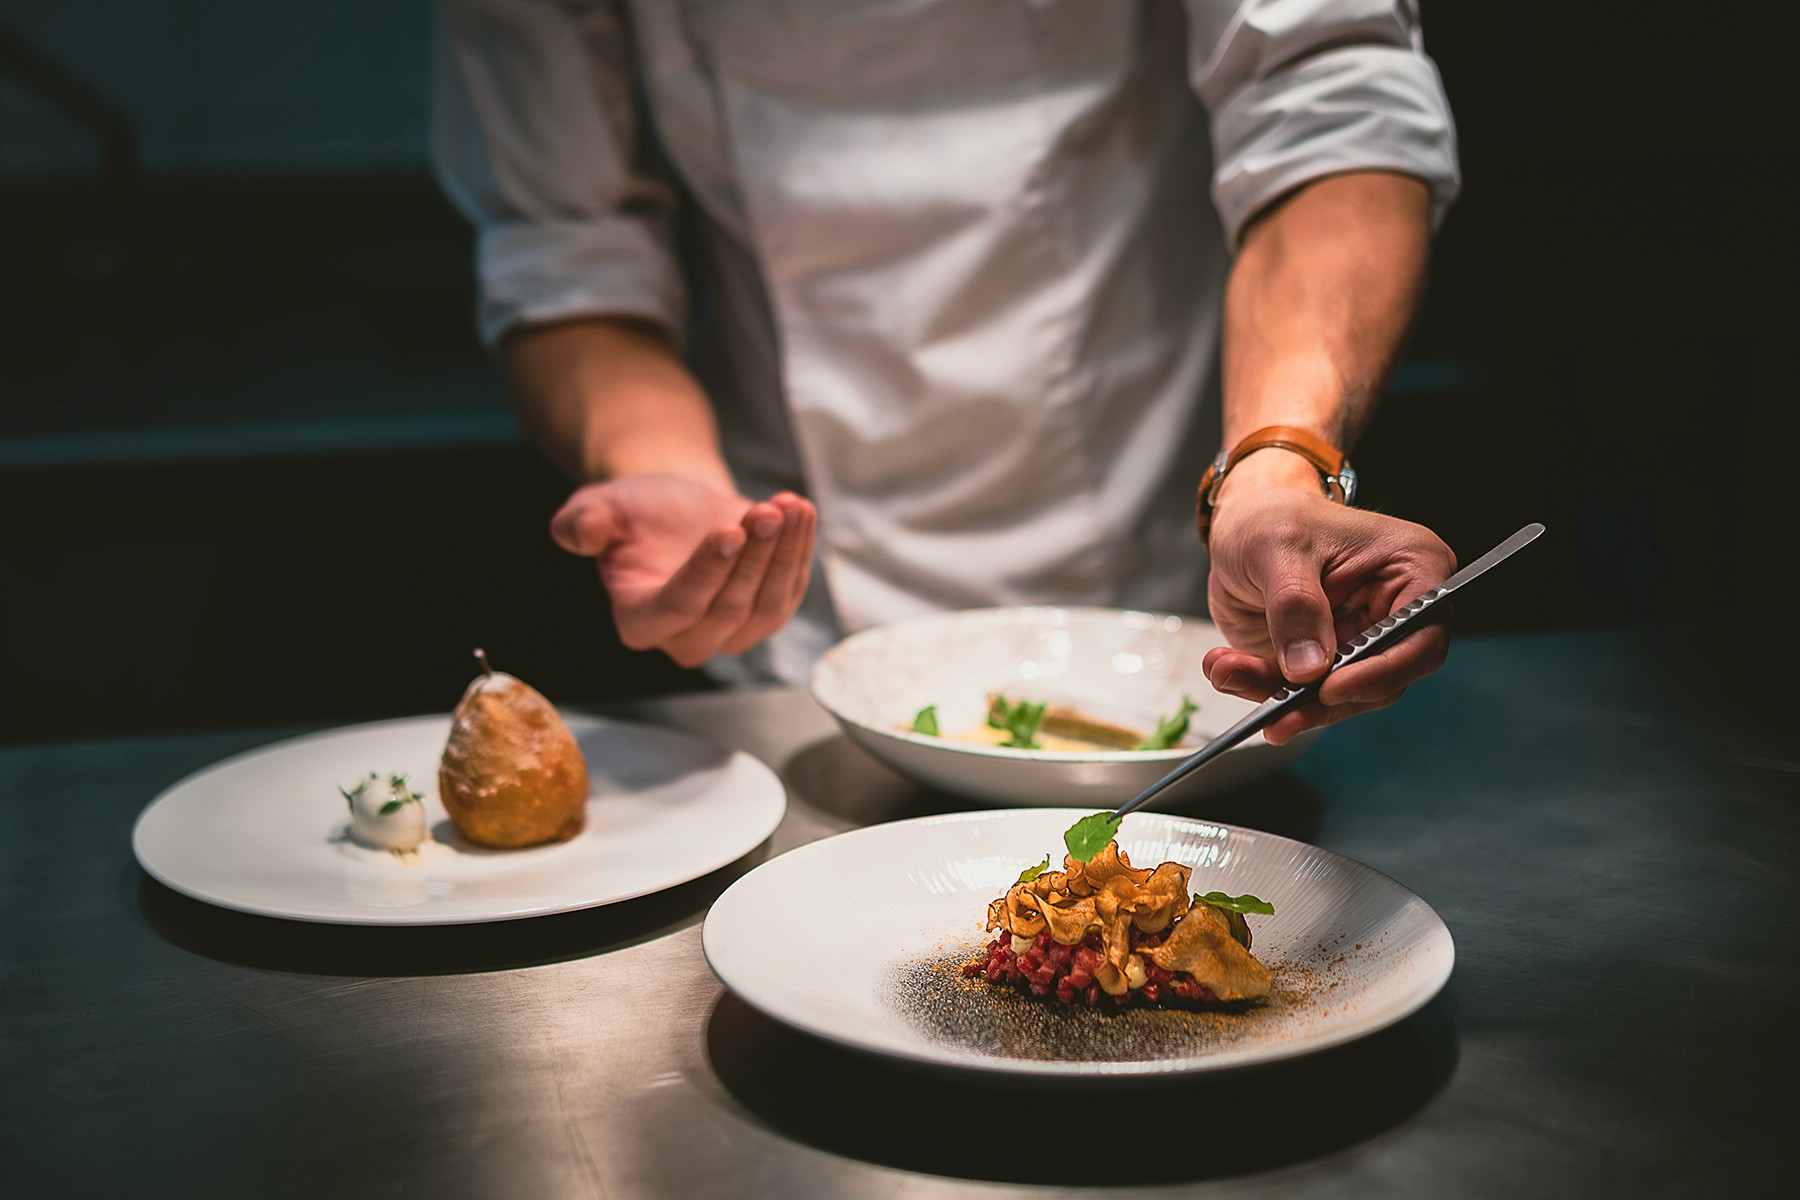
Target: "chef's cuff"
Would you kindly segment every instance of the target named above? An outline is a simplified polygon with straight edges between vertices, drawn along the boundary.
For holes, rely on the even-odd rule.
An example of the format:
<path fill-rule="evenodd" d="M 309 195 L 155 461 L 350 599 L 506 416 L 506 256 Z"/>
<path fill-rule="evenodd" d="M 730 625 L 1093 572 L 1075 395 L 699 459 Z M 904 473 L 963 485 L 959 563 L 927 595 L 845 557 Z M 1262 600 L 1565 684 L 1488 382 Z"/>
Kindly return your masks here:
<path fill-rule="evenodd" d="M 1213 194 L 1230 246 L 1236 248 L 1245 227 L 1262 208 L 1303 184 L 1325 176 L 1358 171 L 1391 171 L 1419 178 L 1430 189 L 1432 228 L 1437 229 L 1460 187 L 1454 125 L 1435 65 L 1424 55 L 1403 47 L 1349 46 L 1308 57 L 1275 74 L 1243 84 L 1213 106 L 1212 130 L 1215 159 Z"/>
<path fill-rule="evenodd" d="M 516 222 L 496 224 L 483 230 L 478 238 L 477 259 L 481 288 L 478 320 L 481 338 L 492 349 L 508 332 L 520 327 L 590 316 L 626 317 L 654 323 L 677 346 L 683 341 L 684 298 L 679 269 L 663 243 L 641 221 L 624 220 L 557 224 Z"/>

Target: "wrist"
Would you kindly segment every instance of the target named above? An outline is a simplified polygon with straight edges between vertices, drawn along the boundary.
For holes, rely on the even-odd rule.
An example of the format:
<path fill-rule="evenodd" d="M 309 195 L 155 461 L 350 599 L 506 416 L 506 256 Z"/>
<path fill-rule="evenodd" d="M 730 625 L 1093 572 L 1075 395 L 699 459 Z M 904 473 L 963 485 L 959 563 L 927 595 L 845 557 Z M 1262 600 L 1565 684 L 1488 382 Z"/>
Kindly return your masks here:
<path fill-rule="evenodd" d="M 1217 457 L 1200 479 L 1196 508 L 1196 524 L 1203 543 L 1210 541 L 1214 512 L 1228 505 L 1241 506 L 1247 498 L 1274 493 L 1296 493 L 1347 505 L 1353 503 L 1357 476 L 1340 450 L 1308 430 L 1299 426 L 1272 425 L 1253 431 Z"/>
<path fill-rule="evenodd" d="M 577 485 L 652 474 L 677 478 L 732 495 L 736 490 L 724 461 L 716 423 L 705 393 L 659 331 L 627 320 L 594 318 L 523 329 L 505 343 L 505 358 L 514 408 L 529 439 Z"/>
<path fill-rule="evenodd" d="M 1250 454 L 1236 463 L 1221 482 L 1214 499 L 1215 508 L 1257 493 L 1280 489 L 1303 491 L 1313 495 L 1324 495 L 1319 471 L 1316 466 L 1300 455 L 1281 447 L 1268 447 Z"/>
<path fill-rule="evenodd" d="M 725 494 L 736 494 L 736 484 L 722 457 L 684 439 L 620 436 L 615 434 L 592 446 L 583 459 L 580 483 L 604 482 L 634 476 L 659 476 L 679 479 Z"/>

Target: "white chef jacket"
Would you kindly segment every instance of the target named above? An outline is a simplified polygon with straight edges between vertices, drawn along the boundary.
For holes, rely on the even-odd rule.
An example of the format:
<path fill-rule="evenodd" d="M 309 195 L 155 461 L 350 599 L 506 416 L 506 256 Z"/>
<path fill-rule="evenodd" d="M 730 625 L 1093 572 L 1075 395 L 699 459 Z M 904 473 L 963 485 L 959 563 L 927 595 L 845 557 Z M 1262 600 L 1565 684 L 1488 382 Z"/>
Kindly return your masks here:
<path fill-rule="evenodd" d="M 477 226 L 481 333 L 494 344 L 513 326 L 583 315 L 625 315 L 659 323 L 682 347 L 718 409 L 726 456 L 747 496 L 793 488 L 820 509 L 817 583 L 790 628 L 736 665 L 736 677 L 798 681 L 840 632 L 933 609 L 1016 603 L 1077 603 L 1202 612 L 1205 562 L 1192 528 L 1193 489 L 1220 436 L 1215 367 L 1229 250 L 1256 211 L 1303 182 L 1345 170 L 1392 169 L 1425 181 L 1439 219 L 1459 187 L 1453 125 L 1435 67 L 1423 51 L 1415 0 L 615 0 L 441 0 L 434 153 L 445 190 Z"/>

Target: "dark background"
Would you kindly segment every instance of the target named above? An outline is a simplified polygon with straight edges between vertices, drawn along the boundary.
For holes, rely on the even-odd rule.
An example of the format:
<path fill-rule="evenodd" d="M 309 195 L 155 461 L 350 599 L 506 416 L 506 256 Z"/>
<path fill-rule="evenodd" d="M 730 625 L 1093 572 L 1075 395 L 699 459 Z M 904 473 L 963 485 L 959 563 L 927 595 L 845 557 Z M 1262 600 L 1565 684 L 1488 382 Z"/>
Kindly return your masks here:
<path fill-rule="evenodd" d="M 0 3 L 0 742 L 400 715 L 447 709 L 471 674 L 474 645 L 563 704 L 703 686 L 700 677 L 617 646 L 591 566 L 557 552 L 544 532 L 562 485 L 517 439 L 491 362 L 473 339 L 469 233 L 427 172 L 428 3 L 337 0 L 282 6 L 210 0 L 104 0 L 55 6 Z M 1788 614 L 1780 455 L 1795 400 L 1773 357 L 1784 342 L 1794 168 L 1771 101 L 1781 76 L 1756 64 L 1764 38 L 1739 24 L 1729 44 L 1687 21 L 1510 2 L 1424 5 L 1427 46 L 1441 68 L 1459 122 L 1466 191 L 1439 237 L 1426 310 L 1380 416 L 1356 454 L 1367 504 L 1430 524 L 1467 558 L 1531 519 L 1550 527 L 1541 545 L 1458 608 L 1463 632 L 1664 620 L 1725 606 Z"/>

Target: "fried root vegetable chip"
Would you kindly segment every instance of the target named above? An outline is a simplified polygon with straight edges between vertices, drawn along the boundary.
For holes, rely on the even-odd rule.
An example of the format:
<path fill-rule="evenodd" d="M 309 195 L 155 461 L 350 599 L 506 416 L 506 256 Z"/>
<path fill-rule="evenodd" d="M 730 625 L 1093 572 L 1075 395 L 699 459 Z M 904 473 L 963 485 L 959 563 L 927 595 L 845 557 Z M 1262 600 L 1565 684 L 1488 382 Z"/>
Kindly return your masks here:
<path fill-rule="evenodd" d="M 1071 945 L 1079 943 L 1088 932 L 1101 926 L 1094 899 L 1090 897 L 1071 898 L 1060 904 L 1046 902 L 1040 907 L 1039 911 L 1046 923 L 1051 937 L 1062 944 Z"/>
<path fill-rule="evenodd" d="M 986 927 L 990 930 L 1001 929 L 1021 938 L 1031 938 L 1042 932 L 1047 925 L 1035 909 L 1035 897 L 1020 891 L 1020 887 L 1016 886 L 1005 895 L 990 903 Z M 1028 901 L 1034 907 L 1027 907 Z"/>
<path fill-rule="evenodd" d="M 1114 840 L 1110 842 L 1088 862 L 1083 862 L 1070 855 L 1065 856 L 1066 889 L 1077 895 L 1088 895 L 1103 889 L 1113 879 L 1122 877 L 1138 887 L 1151 877 L 1152 871 L 1146 868 L 1133 868 Z"/>
<path fill-rule="evenodd" d="M 1113 996 L 1124 995 L 1129 989 L 1126 967 L 1128 958 L 1134 957 L 1130 950 L 1130 923 L 1126 920 L 1115 920 L 1103 933 L 1103 953 L 1106 960 L 1095 969 L 1094 977 L 1104 991 Z"/>
<path fill-rule="evenodd" d="M 1253 999 L 1269 995 L 1270 972 L 1249 954 L 1249 930 L 1241 914 L 1190 902 L 1191 868 L 1169 861 L 1153 869 L 1133 867 L 1114 841 L 1087 863 L 1066 857 L 1064 871 L 1048 872 L 1018 883 L 989 905 L 987 927 L 1030 939 L 1044 933 L 1063 945 L 1076 945 L 1090 932 L 1099 932 L 1104 960 L 1094 969 L 1094 978 L 1108 994 L 1119 996 L 1144 982 L 1143 958 L 1132 951 L 1131 929 L 1168 938 L 1148 954 L 1164 970 L 1188 973 L 1222 1000 Z"/>
<path fill-rule="evenodd" d="M 1144 933 L 1160 933 L 1187 911 L 1190 905 L 1189 892 L 1190 868 L 1173 862 L 1160 864 L 1139 889 L 1132 912 L 1134 925 Z"/>
<path fill-rule="evenodd" d="M 1163 943 L 1150 952 L 1151 960 L 1167 971 L 1188 973 L 1222 1000 L 1229 1001 L 1256 999 L 1269 996 L 1272 980 L 1270 972 L 1234 937 L 1227 914 L 1209 904 L 1202 903 L 1194 906 Z"/>

